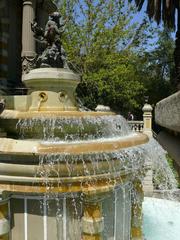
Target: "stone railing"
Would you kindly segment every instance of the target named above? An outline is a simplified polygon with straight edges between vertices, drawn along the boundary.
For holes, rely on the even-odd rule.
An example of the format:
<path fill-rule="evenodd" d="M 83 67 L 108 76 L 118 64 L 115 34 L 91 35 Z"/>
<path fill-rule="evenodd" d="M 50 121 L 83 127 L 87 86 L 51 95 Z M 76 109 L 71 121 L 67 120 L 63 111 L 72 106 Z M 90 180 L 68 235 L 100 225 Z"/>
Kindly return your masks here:
<path fill-rule="evenodd" d="M 128 121 L 128 123 L 130 127 L 131 130 L 137 132 L 143 132 L 144 124 L 144 122 L 142 121 Z"/>
<path fill-rule="evenodd" d="M 152 109 L 151 105 L 146 102 L 143 107 L 142 109 L 143 113 L 143 120 L 141 121 L 128 121 L 128 123 L 130 127 L 131 130 L 135 132 L 142 132 L 149 136 L 150 137 L 152 137 L 153 133 L 152 132 Z"/>

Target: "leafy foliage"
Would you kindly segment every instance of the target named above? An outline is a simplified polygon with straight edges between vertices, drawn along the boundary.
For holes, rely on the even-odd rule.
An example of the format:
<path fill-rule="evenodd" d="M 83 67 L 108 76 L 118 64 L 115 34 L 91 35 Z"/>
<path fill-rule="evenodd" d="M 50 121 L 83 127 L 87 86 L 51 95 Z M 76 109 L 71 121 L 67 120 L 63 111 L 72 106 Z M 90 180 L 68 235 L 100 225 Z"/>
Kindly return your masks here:
<path fill-rule="evenodd" d="M 156 46 L 152 51 L 148 52 L 144 52 L 143 57 L 145 62 L 147 62 L 147 65 L 142 64 L 143 67 L 142 70 L 146 77 L 144 81 L 144 85 L 147 90 L 146 92 L 149 97 L 150 104 L 154 104 L 163 98 L 168 97 L 166 96 L 170 95 L 173 90 L 171 86 L 171 81 L 173 80 L 174 76 L 175 68 L 173 59 L 174 47 L 174 42 L 170 32 L 166 28 L 161 31 L 158 32 L 158 39 L 156 45 Z"/>
<path fill-rule="evenodd" d="M 113 109 L 126 115 L 128 111 L 133 111 L 137 116 L 142 115 L 141 110 L 144 100 L 144 95 L 150 95 L 150 101 L 155 104 L 160 99 L 169 94 L 169 80 L 173 71 L 172 63 L 168 63 L 169 59 L 172 59 L 173 44 L 170 35 L 165 36 L 165 31 L 162 33 L 151 27 L 149 21 L 145 18 L 141 24 L 131 20 L 136 12 L 136 9 L 133 4 L 129 4 L 125 1 L 113 0 L 62 0 L 59 2 L 61 12 L 63 16 L 67 16 L 69 20 L 67 26 L 63 41 L 64 46 L 68 55 L 68 59 L 72 65 L 82 74 L 82 80 L 77 89 L 78 96 L 87 108 L 94 109 L 98 103 L 110 106 Z M 154 32 L 160 36 L 157 42 L 157 47 L 150 51 L 147 46 L 154 36 Z"/>

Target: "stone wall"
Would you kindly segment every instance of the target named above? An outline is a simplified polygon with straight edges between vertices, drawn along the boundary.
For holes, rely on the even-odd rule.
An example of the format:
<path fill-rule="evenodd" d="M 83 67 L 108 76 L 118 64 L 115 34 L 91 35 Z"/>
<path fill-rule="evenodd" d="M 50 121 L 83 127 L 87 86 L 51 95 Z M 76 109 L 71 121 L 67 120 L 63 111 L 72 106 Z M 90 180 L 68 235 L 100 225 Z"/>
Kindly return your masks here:
<path fill-rule="evenodd" d="M 162 145 L 163 148 L 167 150 L 167 151 L 171 157 L 171 158 L 175 160 L 175 161 L 174 165 L 178 171 L 180 177 L 180 135 L 175 136 L 172 132 L 169 132 L 164 130 L 160 132 L 157 137 L 158 142 Z"/>
<path fill-rule="evenodd" d="M 180 91 L 178 91 L 178 92 L 168 97 L 157 103 L 155 110 L 155 119 L 156 123 L 165 128 L 176 132 L 180 132 Z"/>
<path fill-rule="evenodd" d="M 155 120 L 157 124 L 163 127 L 163 130 L 158 134 L 157 139 L 158 141 L 169 154 L 170 156 L 174 161 L 175 166 L 176 166 L 180 177 L 180 91 L 179 91 L 174 94 L 168 97 L 157 103 L 155 110 Z"/>
<path fill-rule="evenodd" d="M 0 0 L 0 95 L 5 94 L 18 94 L 22 91 L 17 92 L 17 88 L 22 87 L 21 77 L 22 73 L 21 60 L 21 56 L 23 56 L 23 44 L 29 41 L 29 37 L 23 39 L 22 34 L 22 26 L 25 19 L 26 23 L 25 28 L 26 30 L 28 27 L 28 31 L 31 36 L 31 41 L 35 42 L 34 41 L 33 34 L 31 31 L 30 24 L 33 20 L 36 15 L 40 25 L 44 26 L 48 18 L 48 13 L 55 11 L 56 7 L 51 0 L 28 0 L 30 1 L 22 0 Z M 27 5 L 32 2 L 33 4 L 33 10 L 34 14 L 30 20 L 28 14 L 23 15 L 23 7 L 25 4 L 27 1 Z M 35 55 L 38 46 L 33 49 Z M 36 45 L 33 42 L 32 45 Z"/>

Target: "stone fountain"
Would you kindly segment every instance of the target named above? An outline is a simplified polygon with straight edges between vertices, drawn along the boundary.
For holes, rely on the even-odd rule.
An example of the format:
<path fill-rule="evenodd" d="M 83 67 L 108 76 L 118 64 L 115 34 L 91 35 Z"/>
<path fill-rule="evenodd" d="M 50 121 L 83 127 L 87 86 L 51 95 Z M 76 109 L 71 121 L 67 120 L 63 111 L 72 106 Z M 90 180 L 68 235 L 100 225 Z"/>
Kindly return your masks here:
<path fill-rule="evenodd" d="M 119 240 L 142 240 L 142 218 L 141 207 L 143 196 L 141 180 L 144 174 L 144 156 L 140 146 L 148 141 L 148 137 L 143 134 L 132 134 L 123 118 L 110 111 L 104 112 L 80 111 L 76 101 L 75 89 L 80 81 L 80 76 L 69 69 L 59 51 L 62 47 L 59 42 L 53 41 L 48 43 L 47 47 L 37 61 L 38 67 L 23 75 L 23 81 L 28 89 L 28 95 L 6 97 L 6 108 L 0 116 L 0 124 L 7 136 L 0 139 L 0 188 L 2 195 L 2 200 L 0 204 L 0 233 L 1 239 L 52 240 L 96 240 L 105 239 L 110 240 L 114 239 Z M 59 66 L 51 65 L 57 58 L 59 59 Z M 32 27 L 37 32 L 36 24 Z M 43 32 L 43 38 L 48 39 Z"/>

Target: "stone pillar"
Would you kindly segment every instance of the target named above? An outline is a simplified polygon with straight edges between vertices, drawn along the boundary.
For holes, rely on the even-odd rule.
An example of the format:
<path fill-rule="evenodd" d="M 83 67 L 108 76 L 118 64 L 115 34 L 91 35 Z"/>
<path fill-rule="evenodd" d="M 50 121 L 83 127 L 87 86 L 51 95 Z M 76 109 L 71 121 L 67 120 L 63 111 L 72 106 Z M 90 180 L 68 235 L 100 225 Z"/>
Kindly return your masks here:
<path fill-rule="evenodd" d="M 0 240 L 7 240 L 9 239 L 9 235 L 10 227 L 8 217 L 8 202 L 3 202 L 1 203 L 0 204 Z"/>
<path fill-rule="evenodd" d="M 153 109 L 151 105 L 146 102 L 142 109 L 143 113 L 144 111 L 143 116 L 143 123 L 144 121 L 143 133 L 144 133 L 150 137 L 152 137 L 152 111 Z"/>
<path fill-rule="evenodd" d="M 35 10 L 36 0 L 23 0 L 23 12 L 22 29 L 22 57 L 26 57 L 32 59 L 35 55 L 35 41 L 33 36 L 33 32 L 31 30 L 31 21 L 32 23 L 35 17 Z"/>
<path fill-rule="evenodd" d="M 149 104 L 147 98 L 144 107 L 143 105 L 142 111 L 144 112 L 143 115 L 143 123 L 144 121 L 143 133 L 144 133 L 150 137 L 152 137 L 152 111 L 153 109 L 151 105 Z M 146 166 L 148 170 L 143 181 L 143 188 L 146 196 L 152 196 L 153 192 L 153 182 L 152 163 L 152 159 L 151 162 L 149 162 L 147 166 Z"/>
<path fill-rule="evenodd" d="M 88 198 L 88 196 L 85 197 L 84 206 L 84 214 L 82 220 L 82 239 L 85 240 L 102 240 L 102 234 L 104 226 L 104 220 L 102 216 L 102 203 L 101 199 L 97 199 L 93 201 L 93 199 L 92 198 Z"/>
<path fill-rule="evenodd" d="M 143 191 L 143 187 L 141 182 L 137 180 L 133 183 L 133 187 L 134 195 L 133 193 L 134 198 L 132 200 L 132 210 L 131 227 L 131 239 L 134 240 L 143 240 L 142 223 L 142 204 L 144 196 Z"/>

